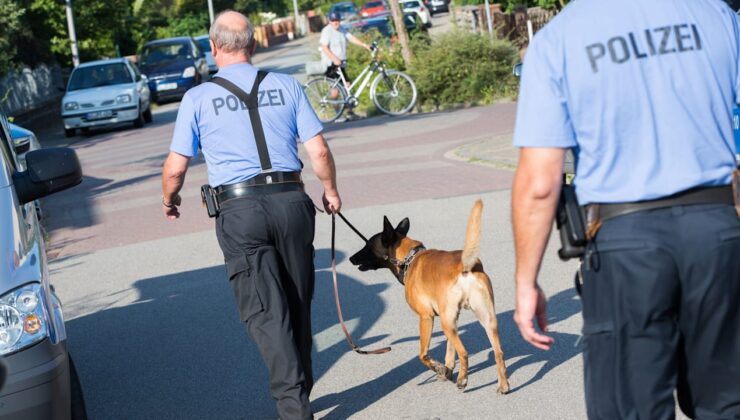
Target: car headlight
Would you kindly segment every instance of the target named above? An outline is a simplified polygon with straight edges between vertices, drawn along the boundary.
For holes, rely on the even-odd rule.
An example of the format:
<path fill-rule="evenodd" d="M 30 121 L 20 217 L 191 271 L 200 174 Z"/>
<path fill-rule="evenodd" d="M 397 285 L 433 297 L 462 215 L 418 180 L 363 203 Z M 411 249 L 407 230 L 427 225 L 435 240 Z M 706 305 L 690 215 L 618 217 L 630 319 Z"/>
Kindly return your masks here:
<path fill-rule="evenodd" d="M 32 283 L 14 290 L 0 297 L 0 355 L 6 355 L 17 351 L 43 340 L 48 334 L 48 323 L 42 300 L 43 289 L 39 283 Z"/>
<path fill-rule="evenodd" d="M 123 95 L 118 95 L 115 100 L 117 104 L 129 103 L 132 99 L 131 95 L 127 94 L 121 94 Z"/>
<path fill-rule="evenodd" d="M 80 107 L 79 106 L 77 102 L 68 102 L 64 104 L 64 110 L 71 111 L 76 110 Z"/>
<path fill-rule="evenodd" d="M 196 73 L 196 71 L 195 67 L 191 66 L 189 67 L 188 67 L 183 71 L 182 76 L 184 78 L 194 77 Z"/>

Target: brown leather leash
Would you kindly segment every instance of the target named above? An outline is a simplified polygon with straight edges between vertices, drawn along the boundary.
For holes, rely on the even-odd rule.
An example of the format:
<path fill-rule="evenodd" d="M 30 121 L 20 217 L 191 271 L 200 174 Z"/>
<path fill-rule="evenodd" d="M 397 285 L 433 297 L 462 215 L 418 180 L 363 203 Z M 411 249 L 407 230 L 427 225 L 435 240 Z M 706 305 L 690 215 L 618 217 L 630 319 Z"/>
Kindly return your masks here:
<path fill-rule="evenodd" d="M 386 347 L 373 350 L 363 350 L 357 345 L 353 341 L 345 325 L 342 312 L 339 296 L 336 265 L 335 246 L 335 240 L 336 220 L 334 212 L 332 218 L 331 248 L 332 268 L 335 301 L 339 320 L 342 329 L 345 335 L 347 341 L 354 351 L 360 354 L 366 355 L 371 354 L 382 354 L 391 351 L 391 347 Z M 340 212 L 336 212 L 348 226 L 367 243 L 367 240 Z"/>

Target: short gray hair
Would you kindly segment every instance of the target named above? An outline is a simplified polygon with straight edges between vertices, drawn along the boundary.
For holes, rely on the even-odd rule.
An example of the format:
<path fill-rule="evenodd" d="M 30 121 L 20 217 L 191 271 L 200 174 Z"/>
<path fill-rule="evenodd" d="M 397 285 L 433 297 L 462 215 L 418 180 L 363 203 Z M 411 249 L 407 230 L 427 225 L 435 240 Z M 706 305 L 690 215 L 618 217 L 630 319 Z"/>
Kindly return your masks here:
<path fill-rule="evenodd" d="M 240 13 L 230 10 L 224 10 L 217 15 L 209 31 L 209 37 L 214 43 L 217 48 L 227 53 L 242 52 L 248 56 L 253 43 L 254 30 L 253 26 L 247 17 Z M 246 30 L 222 23 L 218 18 L 227 13 L 236 13 L 243 17 L 246 22 Z"/>

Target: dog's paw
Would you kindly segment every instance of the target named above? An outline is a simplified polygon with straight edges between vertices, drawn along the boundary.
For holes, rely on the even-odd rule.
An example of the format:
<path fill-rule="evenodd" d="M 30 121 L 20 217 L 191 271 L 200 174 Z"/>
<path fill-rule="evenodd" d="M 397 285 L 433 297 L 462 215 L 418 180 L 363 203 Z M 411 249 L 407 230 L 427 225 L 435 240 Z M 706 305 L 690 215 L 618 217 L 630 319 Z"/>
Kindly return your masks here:
<path fill-rule="evenodd" d="M 465 378 L 458 378 L 457 383 L 457 387 L 459 390 L 463 390 L 467 387 L 468 381 L 467 377 L 463 377 Z"/>
<path fill-rule="evenodd" d="M 437 375 L 437 380 L 440 381 L 451 381 L 452 379 L 453 371 L 445 366 L 441 366 L 441 369 L 436 369 Z"/>
<path fill-rule="evenodd" d="M 510 389 L 508 383 L 498 387 L 497 390 L 498 393 L 504 395 L 508 393 Z"/>

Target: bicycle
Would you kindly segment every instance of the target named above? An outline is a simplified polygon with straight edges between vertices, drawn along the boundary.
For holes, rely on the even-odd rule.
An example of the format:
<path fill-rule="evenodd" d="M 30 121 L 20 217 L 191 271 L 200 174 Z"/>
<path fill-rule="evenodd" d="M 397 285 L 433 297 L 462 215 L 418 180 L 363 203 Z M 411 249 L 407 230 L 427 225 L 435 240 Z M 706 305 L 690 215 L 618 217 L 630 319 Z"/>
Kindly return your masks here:
<path fill-rule="evenodd" d="M 375 41 L 371 49 L 372 60 L 365 68 L 353 83 L 348 86 L 342 68 L 338 68 L 339 78 L 335 79 L 323 76 L 314 78 L 308 81 L 304 87 L 307 96 L 312 107 L 321 121 L 326 124 L 339 118 L 346 107 L 353 108 L 359 104 L 359 97 L 370 82 L 370 96 L 377 108 L 384 113 L 390 115 L 402 115 L 411 110 L 417 101 L 417 90 L 413 79 L 403 72 L 387 68 L 385 63 L 377 58 L 378 47 Z M 378 73 L 373 81 L 372 77 Z M 333 93 L 337 94 L 332 99 Z"/>

